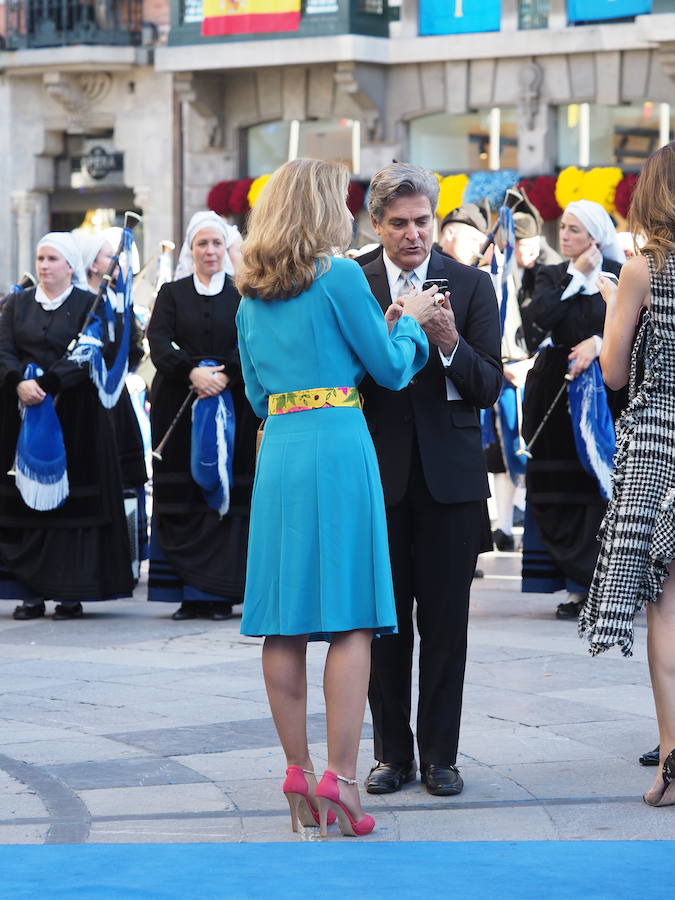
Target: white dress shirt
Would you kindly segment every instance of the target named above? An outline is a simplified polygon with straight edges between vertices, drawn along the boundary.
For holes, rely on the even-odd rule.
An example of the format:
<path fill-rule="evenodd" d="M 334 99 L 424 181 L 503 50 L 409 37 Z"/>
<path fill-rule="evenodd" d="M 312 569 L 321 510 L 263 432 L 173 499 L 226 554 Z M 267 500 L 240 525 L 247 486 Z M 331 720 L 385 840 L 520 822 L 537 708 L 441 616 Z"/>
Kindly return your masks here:
<path fill-rule="evenodd" d="M 52 311 L 58 309 L 65 301 L 72 292 L 74 285 L 70 284 L 64 292 L 53 298 L 49 298 L 39 284 L 36 289 L 35 300 L 47 311 Z"/>
<path fill-rule="evenodd" d="M 407 278 L 413 289 L 414 293 L 421 291 L 423 283 L 427 279 L 427 275 L 430 258 L 430 253 L 417 268 L 409 271 L 403 270 L 390 260 L 387 254 L 383 249 L 383 260 L 388 280 L 391 299 L 393 303 L 401 291 L 403 280 Z M 451 378 L 446 375 L 446 396 L 448 400 L 461 400 L 462 398 Z M 447 356 L 438 348 L 438 352 L 444 367 L 450 366 L 454 358 L 458 346 L 459 340 L 451 354 Z"/>
<path fill-rule="evenodd" d="M 222 292 L 226 274 L 225 270 L 221 270 L 212 276 L 208 285 L 202 283 L 195 272 L 193 275 L 193 282 L 197 293 L 203 296 L 214 296 Z"/>

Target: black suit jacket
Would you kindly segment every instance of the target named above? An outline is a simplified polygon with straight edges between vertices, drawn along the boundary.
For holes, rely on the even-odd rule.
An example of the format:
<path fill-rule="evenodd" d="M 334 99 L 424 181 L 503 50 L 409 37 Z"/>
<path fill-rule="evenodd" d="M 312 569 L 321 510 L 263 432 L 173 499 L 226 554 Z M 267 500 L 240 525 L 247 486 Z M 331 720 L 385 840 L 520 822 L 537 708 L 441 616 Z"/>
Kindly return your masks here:
<path fill-rule="evenodd" d="M 432 249 L 427 278 L 448 278 L 452 305 L 459 334 L 459 343 L 451 365 L 446 370 L 435 345 L 430 345 L 429 361 L 405 389 L 395 392 L 380 387 L 367 375 L 360 387 L 365 400 L 364 413 L 376 447 L 387 506 L 400 502 L 407 486 L 413 443 L 416 436 L 426 482 L 431 494 L 437 502 L 452 503 L 481 500 L 489 496 L 478 410 L 492 405 L 498 397 L 502 383 L 501 343 L 497 301 L 489 274 L 464 265 Z M 381 248 L 375 253 L 359 259 L 372 290 L 384 312 L 392 302 Z M 446 394 L 446 374 L 452 379 L 463 400 L 448 402 Z"/>

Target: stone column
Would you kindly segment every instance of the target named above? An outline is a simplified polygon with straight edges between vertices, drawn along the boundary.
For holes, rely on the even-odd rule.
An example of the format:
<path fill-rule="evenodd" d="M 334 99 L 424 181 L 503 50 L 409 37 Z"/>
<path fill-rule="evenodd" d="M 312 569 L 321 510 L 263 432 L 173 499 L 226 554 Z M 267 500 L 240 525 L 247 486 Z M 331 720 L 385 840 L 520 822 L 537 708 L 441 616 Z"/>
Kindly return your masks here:
<path fill-rule="evenodd" d="M 12 254 L 13 270 L 10 274 L 10 280 L 14 281 L 25 272 L 34 272 L 36 242 L 49 230 L 48 211 L 48 199 L 45 193 L 36 191 L 18 190 L 11 193 L 11 199 L 15 222 L 15 239 L 14 250 Z"/>
<path fill-rule="evenodd" d="M 153 209 L 152 199 L 153 191 L 149 186 L 134 186 L 134 206 L 140 210 L 143 217 L 142 247 L 136 234 L 135 238 L 142 261 L 148 261 L 157 251 L 160 241 L 165 238 L 170 239 L 172 235 L 165 235 L 161 236 L 152 215 Z"/>
<path fill-rule="evenodd" d="M 555 159 L 555 125 L 553 108 L 548 105 L 542 95 L 543 71 L 535 61 L 522 64 L 518 74 L 519 89 L 518 112 L 518 170 L 526 176 L 551 172 Z"/>

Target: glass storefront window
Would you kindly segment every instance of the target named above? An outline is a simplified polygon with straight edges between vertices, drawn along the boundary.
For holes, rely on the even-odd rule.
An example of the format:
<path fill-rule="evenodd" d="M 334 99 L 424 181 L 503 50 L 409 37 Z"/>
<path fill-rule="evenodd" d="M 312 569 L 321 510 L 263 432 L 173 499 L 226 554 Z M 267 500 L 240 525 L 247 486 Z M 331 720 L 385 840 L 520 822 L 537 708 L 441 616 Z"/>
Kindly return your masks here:
<path fill-rule="evenodd" d="M 355 171 L 353 156 L 354 152 L 353 137 L 354 120 L 345 118 L 311 120 L 300 122 L 297 156 L 321 159 L 345 164 L 351 171 Z"/>
<path fill-rule="evenodd" d="M 274 121 L 253 126 L 247 129 L 247 175 L 253 177 L 272 172 L 290 158 L 305 157 L 345 163 L 351 172 L 358 172 L 359 159 L 360 122 L 346 118 L 335 118 L 300 121 Z"/>
<path fill-rule="evenodd" d="M 638 170 L 647 157 L 662 144 L 672 140 L 675 123 L 671 108 L 664 104 L 647 101 L 643 103 L 612 107 L 588 104 L 572 104 L 558 108 L 558 166 L 563 167 L 570 165 L 594 166 L 615 165 L 627 171 Z"/>
<path fill-rule="evenodd" d="M 550 8 L 550 0 L 519 0 L 518 4 L 519 20 L 519 28 L 525 30 L 547 28 Z"/>
<path fill-rule="evenodd" d="M 464 115 L 435 114 L 416 118 L 410 122 L 409 131 L 410 162 L 441 173 L 459 172 L 490 169 L 491 134 L 491 110 L 485 110 Z M 498 156 L 500 168 L 517 168 L 517 137 L 516 114 L 514 108 L 501 108 L 499 112 L 500 135 Z"/>
<path fill-rule="evenodd" d="M 277 120 L 249 127 L 247 131 L 247 174 L 251 177 L 255 177 L 272 172 L 289 159 L 289 151 L 290 121 Z"/>

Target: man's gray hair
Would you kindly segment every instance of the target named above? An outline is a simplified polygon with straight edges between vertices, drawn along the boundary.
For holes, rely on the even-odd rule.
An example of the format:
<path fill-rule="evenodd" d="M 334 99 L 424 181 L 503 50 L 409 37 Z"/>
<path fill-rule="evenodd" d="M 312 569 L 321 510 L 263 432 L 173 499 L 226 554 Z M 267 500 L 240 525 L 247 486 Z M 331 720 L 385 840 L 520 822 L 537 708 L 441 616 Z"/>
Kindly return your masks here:
<path fill-rule="evenodd" d="M 423 195 L 428 197 L 433 214 L 435 212 L 439 196 L 439 182 L 435 175 L 429 171 L 421 167 L 405 163 L 395 162 L 386 166 L 376 173 L 371 180 L 368 204 L 368 209 L 371 215 L 379 224 L 382 220 L 387 206 L 399 198 L 404 196 Z"/>

